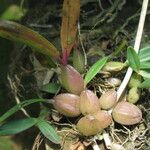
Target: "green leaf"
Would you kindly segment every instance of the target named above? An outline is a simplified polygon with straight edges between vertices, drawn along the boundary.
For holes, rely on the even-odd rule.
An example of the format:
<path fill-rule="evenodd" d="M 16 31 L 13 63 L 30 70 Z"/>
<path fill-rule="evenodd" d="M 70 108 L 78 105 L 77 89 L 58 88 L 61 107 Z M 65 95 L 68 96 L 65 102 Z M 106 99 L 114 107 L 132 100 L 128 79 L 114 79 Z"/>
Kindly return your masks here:
<path fill-rule="evenodd" d="M 134 71 L 138 71 L 140 68 L 140 61 L 138 55 L 132 47 L 130 47 L 132 46 L 128 47 L 127 52 L 127 59 L 130 66 Z"/>
<path fill-rule="evenodd" d="M 146 78 L 150 78 L 150 70 L 141 70 L 137 73 L 139 74 L 143 77 Z"/>
<path fill-rule="evenodd" d="M 138 87 L 141 88 L 150 88 L 150 79 L 147 79 L 141 83 Z"/>
<path fill-rule="evenodd" d="M 57 133 L 54 129 L 47 121 L 43 120 L 39 120 L 38 124 L 37 125 L 40 130 L 46 138 L 47 138 L 51 141 L 57 144 L 60 144 L 60 138 Z"/>
<path fill-rule="evenodd" d="M 139 56 L 140 62 L 149 61 L 150 61 L 150 47 L 145 47 L 139 51 Z"/>
<path fill-rule="evenodd" d="M 56 83 L 49 83 L 44 85 L 39 89 L 42 91 L 54 94 L 58 92 L 60 88 L 60 85 Z"/>
<path fill-rule="evenodd" d="M 4 11 L 0 17 L 1 19 L 10 20 L 16 20 L 16 21 L 21 19 L 25 14 L 27 10 L 25 9 L 23 9 L 18 6 L 13 4 L 14 5 L 11 5 Z"/>
<path fill-rule="evenodd" d="M 25 118 L 27 119 L 23 119 L 11 121 L 4 124 L 0 126 L 0 135 L 11 135 L 16 134 L 25 130 L 31 127 L 37 123 L 37 119 L 35 118 Z"/>
<path fill-rule="evenodd" d="M 0 36 L 7 39 L 20 42 L 25 44 L 33 48 L 34 48 L 34 50 L 38 52 L 48 56 L 53 59 L 58 59 L 59 57 L 59 51 L 57 51 L 56 47 L 38 33 L 24 26 L 17 23 L 11 21 L 1 20 L 0 21 Z"/>
<path fill-rule="evenodd" d="M 140 64 L 140 69 L 150 69 L 150 62 L 146 61 L 142 62 Z"/>
<path fill-rule="evenodd" d="M 84 81 L 85 81 L 85 84 L 88 84 L 95 76 L 102 68 L 106 63 L 108 59 L 108 57 L 105 57 L 99 60 L 94 64 L 93 65 L 86 74 Z"/>
<path fill-rule="evenodd" d="M 32 104 L 34 103 L 41 102 L 50 103 L 46 100 L 42 99 L 29 99 L 31 100 L 26 100 L 18 104 L 13 107 L 0 117 L 0 124 L 2 122 L 9 117 L 22 108 Z"/>

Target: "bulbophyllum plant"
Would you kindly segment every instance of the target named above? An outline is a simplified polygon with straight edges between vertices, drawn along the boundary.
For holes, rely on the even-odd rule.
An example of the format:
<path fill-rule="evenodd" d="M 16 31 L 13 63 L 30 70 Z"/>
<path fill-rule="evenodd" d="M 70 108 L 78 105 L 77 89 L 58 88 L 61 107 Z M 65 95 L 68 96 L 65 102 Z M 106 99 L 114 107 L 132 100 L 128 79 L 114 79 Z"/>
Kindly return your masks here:
<path fill-rule="evenodd" d="M 35 99 L 24 101 L 12 108 L 2 116 L 0 118 L 0 135 L 6 135 L 15 134 L 25 130 L 34 125 L 36 125 L 44 135 L 46 137 L 53 142 L 57 144 L 61 144 L 61 139 L 57 132 L 48 122 L 45 118 L 40 116 L 36 118 L 29 117 L 25 119 L 4 123 L 5 119 L 6 119 L 17 111 L 26 106 L 36 102 L 50 103 L 62 116 L 75 118 L 73 128 L 81 137 L 94 136 L 98 134 L 102 135 L 105 129 L 109 127 L 114 122 L 124 125 L 133 125 L 139 123 L 142 118 L 142 111 L 134 104 L 138 102 L 140 95 L 140 89 L 149 87 L 150 77 L 146 69 L 150 69 L 149 62 L 150 58 L 144 55 L 149 53 L 150 48 L 148 47 L 141 49 L 139 55 L 136 52 L 133 47 L 128 47 L 127 52 L 127 60 L 123 62 L 112 61 L 111 56 L 107 56 L 97 61 L 94 65 L 90 66 L 90 68 L 86 73 L 85 59 L 84 55 L 78 50 L 76 50 L 75 45 L 77 45 L 77 24 L 80 12 L 80 0 L 75 1 L 71 0 L 64 0 L 61 33 L 61 40 L 62 52 L 58 51 L 56 47 L 38 33 L 20 24 L 10 21 L 0 20 L 0 36 L 7 39 L 20 42 L 32 47 L 34 51 L 50 58 L 56 65 L 59 69 L 58 78 L 63 90 L 53 97 L 51 101 L 47 99 Z M 122 85 L 121 80 L 115 77 L 115 74 L 119 73 L 123 70 L 130 66 L 135 71 L 129 82 L 129 91 L 127 97 L 127 101 L 118 102 L 118 86 Z M 97 92 L 88 88 L 90 81 L 101 72 L 107 72 L 110 76 L 105 79 L 109 87 L 102 91 Z M 68 59 L 72 50 L 74 48 L 72 65 L 68 64 Z M 70 17 L 71 12 L 77 15 Z"/>

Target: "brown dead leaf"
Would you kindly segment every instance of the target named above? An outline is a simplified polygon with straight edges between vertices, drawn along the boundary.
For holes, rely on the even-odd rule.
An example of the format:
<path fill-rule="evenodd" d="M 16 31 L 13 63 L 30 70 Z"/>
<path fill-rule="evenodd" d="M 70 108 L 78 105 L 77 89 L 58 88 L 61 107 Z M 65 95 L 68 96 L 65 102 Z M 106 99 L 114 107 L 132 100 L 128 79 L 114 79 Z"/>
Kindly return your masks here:
<path fill-rule="evenodd" d="M 77 28 L 77 23 L 79 18 L 80 10 L 80 0 L 64 0 L 63 7 L 62 17 L 61 34 L 61 43 L 63 54 L 67 53 L 67 55 L 68 57 L 70 53 L 73 46 L 74 46 L 76 38 Z"/>

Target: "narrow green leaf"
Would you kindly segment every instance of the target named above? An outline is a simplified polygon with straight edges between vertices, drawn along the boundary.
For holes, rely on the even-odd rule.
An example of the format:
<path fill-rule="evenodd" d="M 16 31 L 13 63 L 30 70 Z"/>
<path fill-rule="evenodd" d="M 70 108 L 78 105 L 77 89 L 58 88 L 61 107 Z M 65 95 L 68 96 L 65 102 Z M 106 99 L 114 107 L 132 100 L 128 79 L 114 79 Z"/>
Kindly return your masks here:
<path fill-rule="evenodd" d="M 38 52 L 48 56 L 52 58 L 57 59 L 59 58 L 59 51 L 57 51 L 56 47 L 38 33 L 24 26 L 17 23 L 11 21 L 1 20 L 0 21 L 0 36 L 7 39 L 20 42 L 25 44 L 33 48 Z"/>
<path fill-rule="evenodd" d="M 44 85 L 39 89 L 42 91 L 54 94 L 58 92 L 60 88 L 60 85 L 56 83 L 49 83 Z"/>
<path fill-rule="evenodd" d="M 37 119 L 35 118 L 25 118 L 27 119 L 23 119 L 11 121 L 4 124 L 0 126 L 0 135 L 11 135 L 16 134 L 25 130 L 31 127 L 37 123 Z"/>
<path fill-rule="evenodd" d="M 145 47 L 139 51 L 139 56 L 140 62 L 149 61 L 150 61 L 150 47 Z"/>
<path fill-rule="evenodd" d="M 150 79 L 147 79 L 141 83 L 138 87 L 141 88 L 150 88 Z"/>
<path fill-rule="evenodd" d="M 150 78 L 150 70 L 141 70 L 137 73 L 139 74 L 143 77 L 146 78 Z"/>
<path fill-rule="evenodd" d="M 95 77 L 95 76 L 102 68 L 106 63 L 108 59 L 108 57 L 105 57 L 99 60 L 92 66 L 91 67 L 88 72 L 87 72 L 84 80 L 86 85 L 87 84 Z"/>
<path fill-rule="evenodd" d="M 18 104 L 13 107 L 0 117 L 0 124 L 2 122 L 9 117 L 22 108 L 32 104 L 35 103 L 39 102 L 43 102 L 48 103 L 48 101 L 43 99 L 29 99 L 31 100 L 26 100 Z"/>
<path fill-rule="evenodd" d="M 57 133 L 54 129 L 47 121 L 43 120 L 39 120 L 38 124 L 37 125 L 40 130 L 46 138 L 47 138 L 51 141 L 57 144 L 60 144 L 60 138 Z"/>
<path fill-rule="evenodd" d="M 128 47 L 127 52 L 127 59 L 130 66 L 134 71 L 138 71 L 140 68 L 140 61 L 138 55 L 132 47 L 130 47 L 132 46 Z"/>
<path fill-rule="evenodd" d="M 150 62 L 146 61 L 142 62 L 140 64 L 140 69 L 150 69 Z"/>

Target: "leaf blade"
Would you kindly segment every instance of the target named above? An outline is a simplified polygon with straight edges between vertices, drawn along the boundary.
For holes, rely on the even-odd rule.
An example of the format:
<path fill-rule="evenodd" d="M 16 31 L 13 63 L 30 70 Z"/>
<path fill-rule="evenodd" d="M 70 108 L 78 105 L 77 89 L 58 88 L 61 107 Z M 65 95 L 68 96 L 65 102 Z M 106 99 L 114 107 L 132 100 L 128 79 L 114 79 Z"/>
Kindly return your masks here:
<path fill-rule="evenodd" d="M 48 122 L 44 120 L 40 120 L 37 125 L 40 130 L 46 138 L 47 138 L 51 141 L 57 144 L 60 144 L 60 139 L 57 133 L 54 129 Z"/>
<path fill-rule="evenodd" d="M 33 48 L 38 52 L 48 56 L 52 58 L 58 59 L 59 57 L 59 53 L 54 45 L 49 42 L 48 40 L 43 37 L 38 33 L 30 29 L 29 28 L 19 24 L 11 21 L 1 20 L 0 21 L 0 36 L 7 39 L 20 42 L 25 44 Z"/>
<path fill-rule="evenodd" d="M 150 78 L 150 70 L 141 70 L 137 73 L 139 74 L 143 77 L 146 78 Z"/>
<path fill-rule="evenodd" d="M 150 88 L 150 79 L 146 79 L 146 80 L 142 82 L 139 86 L 139 88 Z"/>
<path fill-rule="evenodd" d="M 0 117 L 0 124 L 2 122 L 9 117 L 22 108 L 34 103 L 40 102 L 44 102 L 48 103 L 48 101 L 43 99 L 29 99 L 31 100 L 26 100 L 16 105 L 10 109 Z"/>
<path fill-rule="evenodd" d="M 22 119 L 8 122 L 0 126 L 0 135 L 6 136 L 7 135 L 11 135 L 19 133 L 31 127 L 37 123 L 37 119 L 35 118 L 25 118 L 27 119 Z"/>
<path fill-rule="evenodd" d="M 146 47 L 142 48 L 139 52 L 139 54 L 140 62 L 149 61 L 150 61 L 150 47 Z"/>
<path fill-rule="evenodd" d="M 77 23 L 79 18 L 80 10 L 80 0 L 75 0 L 77 1 L 71 0 L 64 0 L 63 7 L 62 15 L 63 13 L 61 28 L 61 34 L 60 36 L 61 40 L 61 44 L 63 52 L 64 53 L 62 54 L 67 53 L 67 55 L 68 57 L 74 44 L 76 39 L 77 27 Z"/>
<path fill-rule="evenodd" d="M 44 85 L 39 89 L 42 91 L 54 94 L 57 92 L 58 92 L 59 88 L 60 90 L 60 85 L 55 83 L 49 83 Z"/>
<path fill-rule="evenodd" d="M 140 64 L 140 69 L 150 69 L 150 62 L 146 61 L 142 62 Z"/>
<path fill-rule="evenodd" d="M 89 83 L 95 76 L 102 68 L 106 63 L 108 59 L 108 57 L 105 57 L 101 59 L 94 64 L 89 70 L 86 74 L 84 81 L 85 81 L 85 84 Z"/>
<path fill-rule="evenodd" d="M 146 79 L 146 80 L 142 82 L 139 86 L 139 88 L 150 88 L 150 79 Z"/>
<path fill-rule="evenodd" d="M 138 55 L 132 47 L 131 46 L 127 48 L 127 59 L 130 66 L 134 71 L 138 71 L 140 68 L 140 61 Z"/>

